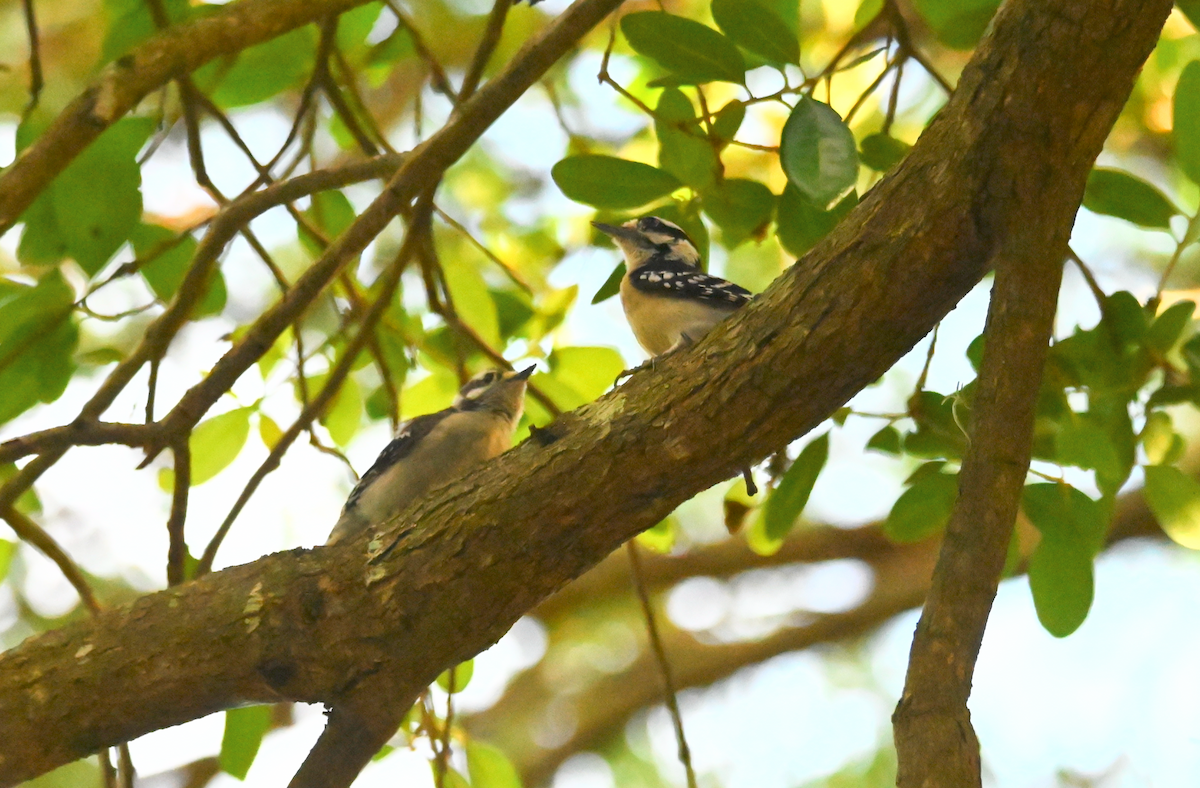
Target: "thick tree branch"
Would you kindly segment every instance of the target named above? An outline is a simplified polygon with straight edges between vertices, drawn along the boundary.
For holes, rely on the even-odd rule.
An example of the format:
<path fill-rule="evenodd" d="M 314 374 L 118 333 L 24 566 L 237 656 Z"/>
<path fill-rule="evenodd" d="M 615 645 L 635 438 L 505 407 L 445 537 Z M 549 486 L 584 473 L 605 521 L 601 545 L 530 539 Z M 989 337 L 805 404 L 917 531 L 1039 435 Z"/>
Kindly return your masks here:
<path fill-rule="evenodd" d="M 325 548 L 280 553 L 139 599 L 135 604 L 30 639 L 0 657 L 0 785 L 9 785 L 105 746 L 243 702 L 295 699 L 349 709 L 368 691 L 406 707 L 441 671 L 494 643 L 521 615 L 692 495 L 792 442 L 893 365 L 997 262 L 1009 229 L 1074 199 L 1171 7 L 1167 0 L 1011 0 L 961 79 L 959 90 L 902 163 L 874 189 L 830 236 L 754 301 L 693 348 L 662 361 L 596 402 L 562 417 L 532 440 L 420 503 L 379 534 Z M 455 159 L 504 107 L 616 3 L 582 0 L 504 73 L 484 86 L 438 137 L 414 151 L 380 200 L 360 220 L 366 227 L 404 203 Z M 1051 157 L 1057 161 L 1068 198 L 1053 184 L 1035 192 L 1020 186 Z M 234 374 L 237 363 L 219 361 L 212 378 Z M 1048 32 L 1032 46 L 1024 30 Z"/>
<path fill-rule="evenodd" d="M 893 717 L 900 788 L 963 788 L 981 783 L 979 747 L 967 707 L 975 662 L 1002 571 L 1031 455 L 1035 409 L 1051 333 L 1071 225 L 1083 193 L 1087 173 L 1074 165 L 1078 139 L 1057 137 L 1040 122 L 1015 117 L 1003 118 L 1009 140 L 999 160 L 986 166 L 988 191 L 998 179 L 1008 198 L 1029 205 L 1041 195 L 1037 215 L 996 212 L 996 202 L 984 207 L 981 223 L 993 233 L 997 268 L 967 451 L 959 478 L 959 495 L 946 533 L 930 592 L 914 639 L 904 691 Z M 984 46 L 983 53 L 1008 45 L 1038 48 L 1052 46 L 1065 28 L 1072 27 L 1094 37 L 1137 28 L 1126 19 L 1087 20 L 1079 12 L 1079 3 L 1063 2 L 1053 15 L 1029 16 L 1010 3 L 999 12 L 994 35 Z M 1074 78 L 1064 71 L 1054 83 L 1030 80 L 1027 89 L 1010 92 L 1009 100 L 1078 101 L 1085 75 Z M 1113 53 L 1127 66 L 1139 63 L 1155 40 L 1146 34 L 1142 46 Z M 1045 146 L 1047 156 L 1014 166 L 1022 147 Z M 1106 113 L 1104 105 L 1078 105 L 1083 120 Z M 968 83 L 959 90 L 979 89 Z"/>
<path fill-rule="evenodd" d="M 171 80 L 187 75 L 217 56 L 235 53 L 309 23 L 360 5 L 367 0 L 240 0 L 196 21 L 166 30 L 108 66 L 100 74 L 96 81 L 67 107 L 31 146 L 25 149 L 0 176 L 0 236 L 7 232 L 41 191 L 93 140 L 137 105 L 142 99 Z"/>

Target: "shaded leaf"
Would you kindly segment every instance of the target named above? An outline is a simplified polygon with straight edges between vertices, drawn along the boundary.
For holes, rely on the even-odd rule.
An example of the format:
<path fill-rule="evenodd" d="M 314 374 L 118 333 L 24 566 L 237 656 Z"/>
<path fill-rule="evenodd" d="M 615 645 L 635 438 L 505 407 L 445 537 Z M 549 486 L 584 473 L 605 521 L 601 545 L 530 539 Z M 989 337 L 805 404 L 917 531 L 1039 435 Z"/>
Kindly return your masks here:
<path fill-rule="evenodd" d="M 1000 3 L 1000 0 L 915 0 L 914 6 L 942 42 L 954 49 L 970 49 L 978 42 Z"/>
<path fill-rule="evenodd" d="M 819 242 L 857 203 L 857 194 L 851 193 L 830 210 L 825 210 L 817 206 L 796 187 L 789 183 L 778 201 L 777 214 L 777 236 L 782 246 L 791 254 L 800 257 Z"/>
<path fill-rule="evenodd" d="M 1174 304 L 1157 316 L 1146 333 L 1145 338 L 1146 345 L 1160 354 L 1164 354 L 1171 350 L 1181 337 L 1184 331 L 1191 322 L 1196 306 L 1193 301 L 1181 301 Z"/>
<path fill-rule="evenodd" d="M 1091 559 L 1103 549 L 1111 513 L 1102 502 L 1094 500 L 1070 484 L 1052 482 L 1027 485 L 1022 492 L 1022 508 L 1030 521 L 1044 537 L 1061 540 Z"/>
<path fill-rule="evenodd" d="M 855 185 L 858 174 L 858 151 L 853 135 L 837 113 L 828 105 L 803 96 L 793 109 L 782 130 L 780 146 L 780 162 L 789 181 L 816 206 L 828 209 L 834 201 L 845 196 Z"/>
<path fill-rule="evenodd" d="M 442 268 L 455 311 L 459 319 L 473 329 L 493 348 L 501 347 L 498 311 L 478 265 L 458 255 L 446 255 L 441 258 Z"/>
<path fill-rule="evenodd" d="M 794 31 L 770 8 L 752 0 L 712 0 L 711 11 L 714 20 L 720 29 L 739 46 L 772 62 L 798 64 L 800 55 L 799 43 Z"/>
<path fill-rule="evenodd" d="M 874 434 L 869 440 L 866 445 L 866 449 L 894 455 L 899 455 L 901 451 L 901 443 L 899 431 L 893 425 L 887 425 Z"/>
<path fill-rule="evenodd" d="M 1029 583 L 1039 620 L 1048 632 L 1057 637 L 1064 637 L 1075 631 L 1085 620 L 1093 599 L 1094 587 L 1092 557 L 1074 546 L 1060 539 L 1045 536 L 1038 544 L 1030 558 L 1028 568 Z"/>
<path fill-rule="evenodd" d="M 712 134 L 720 140 L 722 149 L 730 143 L 735 137 L 744 120 L 746 112 L 745 105 L 734 99 L 721 108 L 713 118 L 711 126 Z"/>
<path fill-rule="evenodd" d="M 771 220 L 775 205 L 775 197 L 765 185 L 757 181 L 738 178 L 723 179 L 719 188 L 702 193 L 705 213 L 722 229 L 723 244 L 727 248 L 732 248 L 749 238 L 763 233 Z"/>
<path fill-rule="evenodd" d="M 614 268 L 612 272 L 596 293 L 590 303 L 594 305 L 602 302 L 618 294 L 621 281 L 627 271 L 623 261 Z"/>
<path fill-rule="evenodd" d="M 1200 61 L 1192 61 L 1185 66 L 1177 83 L 1174 96 L 1173 133 L 1177 161 L 1184 174 L 1195 183 L 1200 183 Z"/>
<path fill-rule="evenodd" d="M 911 148 L 909 144 L 880 132 L 866 137 L 860 143 L 861 162 L 871 168 L 880 172 L 885 172 L 905 157 Z"/>
<path fill-rule="evenodd" d="M 264 736 L 271 726 L 272 710 L 269 705 L 255 705 L 226 710 L 225 715 L 225 724 L 219 759 L 221 770 L 240 780 L 244 780 L 256 756 Z"/>
<path fill-rule="evenodd" d="M 883 527 L 884 534 L 894 541 L 901 543 L 916 542 L 939 533 L 947 526 L 957 496 L 958 482 L 957 476 L 938 472 L 926 475 L 919 479 L 899 496 L 888 515 Z"/>
<path fill-rule="evenodd" d="M 1179 213 L 1167 197 L 1154 186 L 1123 171 L 1113 169 L 1095 168 L 1089 175 L 1082 205 L 1095 213 L 1113 216 L 1147 228 L 1170 230 L 1170 219 Z"/>
<path fill-rule="evenodd" d="M 828 458 L 829 438 L 826 432 L 807 444 L 782 478 L 774 492 L 765 500 L 763 511 L 765 534 L 771 540 L 781 539 L 789 533 L 807 503 L 814 485 Z"/>
<path fill-rule="evenodd" d="M 210 63 L 196 71 L 194 77 L 200 88 L 210 91 L 213 102 L 224 108 L 239 107 L 264 101 L 302 81 L 312 70 L 317 39 L 314 26 L 307 25 L 241 51 L 231 63 L 228 57 Z"/>
<path fill-rule="evenodd" d="M 620 27 L 631 47 L 640 54 L 650 58 L 678 77 L 693 83 L 720 81 L 743 83 L 745 75 L 745 62 L 735 44 L 722 34 L 693 20 L 659 11 L 647 11 L 627 14 L 621 18 Z"/>
<path fill-rule="evenodd" d="M 56 268 L 44 276 L 35 287 L 5 281 L 8 286 L 0 295 L 0 423 L 8 421 L 39 402 L 51 402 L 57 399 L 65 389 L 76 367 L 73 357 L 78 341 L 78 328 L 73 315 L 74 292 Z"/>
<path fill-rule="evenodd" d="M 321 424 L 326 427 L 332 440 L 340 447 L 347 446 L 360 427 L 363 411 L 363 401 L 359 385 L 352 376 L 346 376 L 337 394 L 325 410 L 320 419 Z"/>
<path fill-rule="evenodd" d="M 659 141 L 659 167 L 677 177 L 684 183 L 697 189 L 709 188 L 715 181 L 719 165 L 713 146 L 706 137 L 695 115 L 691 101 L 677 88 L 667 88 L 662 91 L 656 108 L 655 123 L 656 135 Z"/>
<path fill-rule="evenodd" d="M 646 164 L 604 155 L 590 155 L 571 156 L 558 162 L 552 169 L 552 177 L 564 194 L 572 200 L 597 207 L 618 210 L 632 209 L 666 196 L 683 185 L 676 177 L 665 171 Z"/>
<path fill-rule="evenodd" d="M 138 224 L 129 237 L 138 259 L 153 257 L 138 270 L 156 296 L 164 302 L 170 302 L 177 292 L 186 275 L 198 246 L 196 240 L 188 234 L 181 238 L 167 228 L 150 224 Z M 225 306 L 227 295 L 224 279 L 219 267 L 214 266 L 207 291 L 195 308 L 194 317 L 201 317 L 220 313 Z"/>

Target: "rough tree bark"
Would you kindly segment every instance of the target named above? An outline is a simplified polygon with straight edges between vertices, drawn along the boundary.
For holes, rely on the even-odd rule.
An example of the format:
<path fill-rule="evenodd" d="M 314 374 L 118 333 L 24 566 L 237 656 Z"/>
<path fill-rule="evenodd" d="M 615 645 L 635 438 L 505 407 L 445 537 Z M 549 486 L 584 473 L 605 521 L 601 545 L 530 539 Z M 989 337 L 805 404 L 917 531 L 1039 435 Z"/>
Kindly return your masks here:
<path fill-rule="evenodd" d="M 784 274 L 761 297 L 695 347 L 635 376 L 614 392 L 560 419 L 546 432 L 423 502 L 371 540 L 276 554 L 144 598 L 100 617 L 37 636 L 0 657 L 0 785 L 10 785 L 107 746 L 240 703 L 295 700 L 330 704 L 336 717 L 363 695 L 377 695 L 403 708 L 443 670 L 493 644 L 520 615 L 694 494 L 781 448 L 820 422 L 905 353 L 993 266 L 1006 229 L 1051 211 L 1065 199 L 1057 183 L 1032 193 L 1020 185 L 1052 156 L 1070 195 L 1089 169 L 1171 7 L 1168 0 L 1012 0 L 969 66 L 953 99 L 898 168 L 874 188 L 829 238 Z M 1040 32 L 1036 40 L 1019 34 L 1026 27 Z"/>

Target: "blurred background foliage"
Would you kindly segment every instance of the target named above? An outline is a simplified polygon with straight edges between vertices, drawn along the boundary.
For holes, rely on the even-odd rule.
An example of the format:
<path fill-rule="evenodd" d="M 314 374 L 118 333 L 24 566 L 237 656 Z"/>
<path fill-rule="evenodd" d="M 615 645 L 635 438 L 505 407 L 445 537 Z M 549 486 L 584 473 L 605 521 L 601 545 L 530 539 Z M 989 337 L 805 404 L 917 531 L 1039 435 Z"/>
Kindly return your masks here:
<path fill-rule="evenodd" d="M 431 234 L 415 253 L 402 251 L 407 221 L 395 221 L 295 316 L 289 327 L 165 454 L 139 472 L 138 440 L 118 436 L 72 452 L 18 497 L 0 539 L 0 640 L 6 647 L 81 614 L 89 594 L 103 606 L 267 551 L 322 542 L 343 498 L 400 419 L 446 407 L 463 379 L 483 367 L 537 360 L 521 434 L 597 397 L 641 357 L 613 299 L 622 270 L 616 250 L 587 224 L 653 213 L 685 227 L 713 270 L 757 292 L 820 240 L 905 154 L 939 110 L 999 3 L 994 0 L 676 0 L 626 4 L 614 24 L 595 30 L 447 171 L 434 200 Z M 406 152 L 449 119 L 494 11 L 479 0 L 376 1 L 213 62 L 155 94 L 107 131 L 42 192 L 0 246 L 0 440 L 67 423 L 181 292 L 191 303 L 169 349 L 139 373 L 105 413 L 113 423 L 160 420 L 353 223 Z M 888 622 L 921 602 L 937 540 L 952 508 L 982 341 L 983 292 L 977 292 L 920 348 L 808 438 L 756 468 L 757 496 L 739 480 L 701 495 L 638 540 L 668 656 L 680 687 L 717 687 L 683 697 L 698 769 L 705 785 L 892 785 L 894 768 L 886 717 L 896 691 L 894 663 L 879 656 L 912 619 Z M 1087 185 L 1039 407 L 1034 462 L 1011 552 L 1005 594 L 1034 603 L 1019 615 L 1061 638 L 1083 626 L 1097 597 L 1095 561 L 1113 540 L 1135 535 L 1200 548 L 1200 490 L 1188 458 L 1200 393 L 1200 338 L 1193 327 L 1200 172 L 1200 3 L 1178 3 Z M 622 552 L 537 609 L 494 649 L 431 689 L 363 779 L 434 779 L 445 785 L 662 785 L 680 782 L 655 666 Z M 10 163 L 98 73 L 166 25 L 214 14 L 220 5 L 184 0 L 0 1 L 0 162 Z M 134 760 L 149 785 L 201 785 L 237 779 L 268 781 L 321 719 L 304 710 L 251 708 L 226 712 L 187 742 L 134 744 Z M 271 183 L 372 159 L 376 170 L 243 219 L 200 281 L 189 281 L 220 218 Z M 1071 747 L 1044 755 L 1051 782 L 1081 786 L 1150 772 L 1119 737 L 1089 775 L 1074 771 Z M 512 5 L 482 78 L 500 68 L 566 5 Z M 39 780 L 45 786 L 99 782 L 101 767 L 85 761 Z M 29 457 L 6 443 L 0 481 L 17 485 Z M 998 784 L 1026 784 L 986 748 L 984 760 Z M 779 742 L 784 725 L 806 741 L 760 752 L 753 741 Z M 272 451 L 303 435 L 273 474 Z M 1147 571 L 1180 555 L 1159 544 Z M 397 292 L 371 312 L 391 273 Z M 30 59 L 29 20 L 36 20 L 37 58 Z M 178 466 L 183 438 L 191 461 L 183 479 Z M 1110 616 L 1097 637 L 1120 638 Z M 1156 523 L 1134 512 L 1143 499 Z"/>

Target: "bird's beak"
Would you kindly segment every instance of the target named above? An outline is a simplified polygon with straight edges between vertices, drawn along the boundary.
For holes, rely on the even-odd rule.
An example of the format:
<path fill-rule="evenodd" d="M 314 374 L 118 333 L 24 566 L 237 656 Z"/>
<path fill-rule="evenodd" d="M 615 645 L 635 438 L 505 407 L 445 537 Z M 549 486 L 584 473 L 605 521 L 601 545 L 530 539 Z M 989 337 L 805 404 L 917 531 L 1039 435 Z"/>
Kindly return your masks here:
<path fill-rule="evenodd" d="M 532 365 L 525 369 L 515 373 L 514 378 L 522 381 L 526 381 L 536 369 L 536 365 Z"/>
<path fill-rule="evenodd" d="M 633 241 L 638 240 L 641 236 L 636 230 L 621 226 L 607 224 L 594 221 L 590 223 L 597 229 L 615 239 L 623 239 Z"/>

